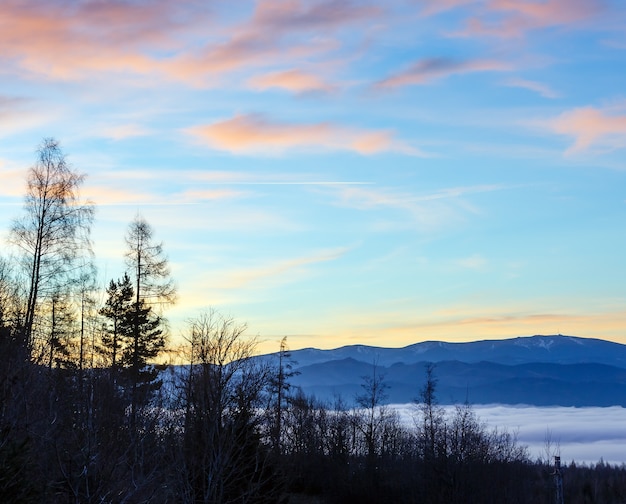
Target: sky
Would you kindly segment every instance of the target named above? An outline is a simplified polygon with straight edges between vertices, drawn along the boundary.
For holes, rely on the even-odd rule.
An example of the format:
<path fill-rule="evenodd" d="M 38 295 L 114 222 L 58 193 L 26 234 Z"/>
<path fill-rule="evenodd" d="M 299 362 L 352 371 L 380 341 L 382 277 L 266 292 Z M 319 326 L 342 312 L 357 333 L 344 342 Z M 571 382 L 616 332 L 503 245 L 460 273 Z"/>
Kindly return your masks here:
<path fill-rule="evenodd" d="M 248 332 L 261 340 L 260 350 L 275 351 L 285 335 L 291 348 L 332 348 L 352 343 L 398 347 L 425 340 L 463 341 L 558 333 L 626 342 L 626 7 L 621 0 L 334 0 L 182 1 L 0 0 L 0 228 L 3 251 L 12 220 L 21 214 L 26 175 L 42 138 L 57 138 L 72 167 L 87 176 L 80 194 L 97 205 L 92 234 L 101 286 L 123 275 L 124 235 L 138 213 L 149 222 L 167 254 L 178 290 L 178 303 L 167 311 L 173 340 L 183 337 L 189 321 L 211 307 L 248 325 Z"/>

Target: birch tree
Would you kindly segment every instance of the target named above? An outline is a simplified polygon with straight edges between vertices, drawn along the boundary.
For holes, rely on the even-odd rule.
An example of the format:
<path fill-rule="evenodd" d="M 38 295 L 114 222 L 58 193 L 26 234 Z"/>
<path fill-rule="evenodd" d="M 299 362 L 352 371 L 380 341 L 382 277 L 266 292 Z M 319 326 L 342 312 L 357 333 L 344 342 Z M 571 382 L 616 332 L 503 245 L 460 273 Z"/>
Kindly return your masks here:
<path fill-rule="evenodd" d="M 76 260 L 82 254 L 90 250 L 89 234 L 94 214 L 94 205 L 90 202 L 80 202 L 79 189 L 84 181 L 85 176 L 76 172 L 69 166 L 57 139 L 45 138 L 38 148 L 36 162 L 28 171 L 26 193 L 24 203 L 24 214 L 13 222 L 10 234 L 10 242 L 19 249 L 27 277 L 28 291 L 24 321 L 22 331 L 24 340 L 30 349 L 33 344 L 33 331 L 39 303 L 42 298 L 49 297 L 58 289 L 59 285 L 65 283 L 73 268 Z"/>

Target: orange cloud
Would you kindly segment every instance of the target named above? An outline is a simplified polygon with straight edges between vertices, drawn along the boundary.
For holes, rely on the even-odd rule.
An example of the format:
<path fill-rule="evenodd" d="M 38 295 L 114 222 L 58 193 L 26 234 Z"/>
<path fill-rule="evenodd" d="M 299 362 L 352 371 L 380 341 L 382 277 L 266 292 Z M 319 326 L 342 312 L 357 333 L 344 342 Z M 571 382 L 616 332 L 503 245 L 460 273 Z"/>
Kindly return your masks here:
<path fill-rule="evenodd" d="M 188 133 L 209 146 L 234 153 L 263 152 L 277 153 L 293 149 L 309 149 L 350 150 L 366 155 L 386 151 L 397 151 L 415 155 L 419 152 L 410 146 L 393 138 L 390 132 L 381 130 L 371 131 L 348 128 L 330 123 L 296 124 L 272 122 L 259 115 L 239 115 L 234 117 L 208 125 L 201 125 L 186 129 Z"/>
<path fill-rule="evenodd" d="M 588 311 L 580 310 L 574 313 L 557 309 L 553 311 L 522 312 L 494 306 L 491 310 L 482 308 L 476 309 L 465 307 L 454 310 L 443 310 L 416 315 L 414 308 L 402 310 L 379 311 L 377 307 L 359 312 L 342 312 L 325 318 L 328 323 L 323 329 L 324 334 L 331 334 L 343 341 L 354 340 L 360 343 L 371 341 L 376 344 L 382 340 L 386 342 L 386 346 L 402 346 L 425 340 L 459 341 L 468 341 L 488 339 L 497 339 L 538 334 L 562 334 L 591 337 L 595 337 L 624 342 L 623 329 L 626 318 L 626 311 L 620 309 L 601 311 Z M 311 346 L 304 342 L 303 346 Z"/>
<path fill-rule="evenodd" d="M 5 162 L 0 158 L 0 171 L 2 180 L 2 184 L 0 184 L 0 197 L 6 197 L 17 198 L 23 196 L 26 191 L 26 180 L 27 174 L 25 169 L 12 169 L 8 166 L 8 162 Z"/>
<path fill-rule="evenodd" d="M 317 76 L 294 69 L 280 72 L 275 72 L 254 77 L 248 81 L 249 85 L 253 88 L 259 90 L 265 90 L 271 88 L 277 88 L 286 90 L 293 93 L 324 92 L 330 92 L 334 90 L 333 86 L 325 82 Z"/>
<path fill-rule="evenodd" d="M 148 51 L 171 50 L 179 44 L 175 39 L 185 25 L 189 30 L 191 22 L 203 18 L 200 12 L 195 12 L 193 17 L 176 3 L 163 0 L 139 4 L 119 1 L 105 2 L 46 2 L 42 0 L 18 1 L 3 2 L 0 24 L 0 53 L 6 62 L 28 72 L 57 79 L 72 79 L 88 77 L 94 71 L 145 73 L 159 69 L 161 63 Z"/>
<path fill-rule="evenodd" d="M 573 153 L 587 150 L 594 146 L 605 148 L 612 150 L 626 147 L 626 115 L 619 115 L 607 110 L 602 110 L 592 107 L 584 107 L 575 109 L 564 113 L 547 123 L 548 128 L 558 134 L 574 137 L 575 141 L 566 153 Z"/>
<path fill-rule="evenodd" d="M 503 62 L 492 60 L 472 60 L 460 61 L 443 58 L 430 58 L 417 61 L 406 70 L 398 73 L 379 82 L 376 87 L 383 88 L 392 88 L 413 85 L 421 85 L 429 83 L 435 80 L 445 78 L 456 74 L 460 74 L 489 71 L 505 71 L 510 70 L 510 65 Z"/>

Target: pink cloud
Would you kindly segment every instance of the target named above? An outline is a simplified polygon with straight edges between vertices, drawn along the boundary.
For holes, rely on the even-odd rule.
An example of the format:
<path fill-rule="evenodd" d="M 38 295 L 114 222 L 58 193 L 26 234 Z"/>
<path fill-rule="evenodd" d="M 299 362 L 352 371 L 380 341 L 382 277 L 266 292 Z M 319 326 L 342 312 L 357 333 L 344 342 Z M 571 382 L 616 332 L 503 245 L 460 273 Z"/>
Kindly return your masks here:
<path fill-rule="evenodd" d="M 273 122 L 259 115 L 240 115 L 211 124 L 197 126 L 187 129 L 188 133 L 203 143 L 215 148 L 235 153 L 260 152 L 278 153 L 294 149 L 311 150 L 315 149 L 342 150 L 354 151 L 365 155 L 388 151 L 397 151 L 409 154 L 418 154 L 417 150 L 393 137 L 392 133 L 382 130 L 363 130 L 346 127 L 330 123 L 300 124 Z"/>
<path fill-rule="evenodd" d="M 227 39 L 216 44 L 207 44 L 199 51 L 188 54 L 171 64 L 172 71 L 184 79 L 202 82 L 211 76 L 212 71 L 220 73 L 233 71 L 245 67 L 260 67 L 286 63 L 296 58 L 311 57 L 337 49 L 338 42 L 331 37 L 335 31 L 376 17 L 382 12 L 379 8 L 363 6 L 351 1 L 339 2 L 332 0 L 263 0 L 258 3 L 253 16 L 246 22 L 233 28 Z"/>
<path fill-rule="evenodd" d="M 327 83 L 315 75 L 303 72 L 295 69 L 285 71 L 269 73 L 251 78 L 248 82 L 253 89 L 264 90 L 271 88 L 277 88 L 286 90 L 293 93 L 326 92 L 330 92 L 334 90 L 334 86 Z"/>
<path fill-rule="evenodd" d="M 574 144 L 568 149 L 566 153 L 574 153 L 587 150 L 593 147 L 607 148 L 611 150 L 626 147 L 626 114 L 619 115 L 610 110 L 603 110 L 592 107 L 584 107 L 575 109 L 564 113 L 547 123 L 548 128 L 558 134 L 574 137 Z"/>
<path fill-rule="evenodd" d="M 486 0 L 480 7 L 478 13 L 467 20 L 466 28 L 462 31 L 461 35 L 473 36 L 522 37 L 529 31 L 543 28 L 561 26 L 570 26 L 589 23 L 598 14 L 605 10 L 605 3 L 601 0 L 546 0 L 542 1 L 528 0 Z"/>
<path fill-rule="evenodd" d="M 460 7 L 465 6 L 469 4 L 473 4 L 477 3 L 477 0 L 423 0 L 419 3 L 423 4 L 423 7 L 421 13 L 424 16 L 429 16 L 437 14 Z"/>
<path fill-rule="evenodd" d="M 444 58 L 430 58 L 417 61 L 406 70 L 398 73 L 379 82 L 376 87 L 383 88 L 392 88 L 413 85 L 421 85 L 429 83 L 435 80 L 445 78 L 457 74 L 491 71 L 505 71 L 510 70 L 510 65 L 506 63 L 494 60 L 467 60 L 461 61 Z"/>
<path fill-rule="evenodd" d="M 339 41 L 333 38 L 335 31 L 357 24 L 376 15 L 381 9 L 350 2 L 338 2 L 331 0 L 264 0 L 257 2 L 253 13 L 235 18 L 220 18 L 210 3 L 161 0 L 137 3 L 114 0 L 106 2 L 71 2 L 35 0 L 9 0 L 3 3 L 0 24 L 0 63 L 4 63 L 5 69 L 53 79 L 86 79 L 105 73 L 136 75 L 154 75 L 199 85 L 211 85 L 221 73 L 243 68 L 271 66 L 298 58 L 326 53 L 338 49 Z"/>

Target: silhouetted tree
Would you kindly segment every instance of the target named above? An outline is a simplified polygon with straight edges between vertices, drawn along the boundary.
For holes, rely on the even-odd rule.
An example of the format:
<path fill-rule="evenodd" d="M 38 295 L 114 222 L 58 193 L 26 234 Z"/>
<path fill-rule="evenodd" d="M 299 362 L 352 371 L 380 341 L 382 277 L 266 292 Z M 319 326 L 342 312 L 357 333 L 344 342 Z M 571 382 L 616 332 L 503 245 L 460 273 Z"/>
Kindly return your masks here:
<path fill-rule="evenodd" d="M 127 245 L 126 262 L 131 277 L 134 281 L 135 297 L 131 315 L 132 341 L 124 353 L 125 362 L 131 369 L 132 390 L 131 401 L 131 430 L 135 429 L 140 390 L 145 391 L 148 384 L 156 378 L 157 372 L 155 368 L 145 369 L 148 359 L 153 359 L 163 350 L 165 343 L 161 317 L 154 313 L 153 308 L 175 303 L 176 291 L 170 275 L 167 259 L 164 254 L 162 244 L 153 242 L 153 230 L 146 220 L 138 216 L 130 224 L 125 240 Z"/>
<path fill-rule="evenodd" d="M 279 350 L 276 356 L 278 361 L 270 381 L 271 389 L 271 403 L 268 408 L 270 428 L 270 435 L 274 453 L 278 456 L 282 451 L 283 419 L 289 398 L 291 387 L 290 379 L 298 374 L 293 368 L 294 362 L 292 361 L 287 342 L 286 336 L 281 339 Z"/>
<path fill-rule="evenodd" d="M 199 503 L 275 502 L 282 489 L 269 461 L 269 452 L 261 443 L 259 410 L 269 378 L 268 368 L 256 365 L 251 359 L 257 340 L 245 336 L 246 327 L 211 310 L 191 322 L 189 334 L 189 365 L 183 388 L 185 413 L 183 450 L 181 455 L 179 487 L 182 502 Z"/>
<path fill-rule="evenodd" d="M 33 330 L 39 300 L 43 296 L 50 296 L 63 277 L 71 274 L 74 260 L 90 247 L 89 234 L 94 212 L 93 204 L 80 202 L 78 191 L 84 179 L 84 175 L 78 174 L 69 167 L 58 142 L 50 138 L 45 138 L 39 147 L 36 163 L 29 169 L 23 216 L 14 221 L 10 235 L 10 241 L 17 246 L 23 260 L 28 279 L 28 291 L 23 329 L 24 338 L 30 348 L 32 344 Z"/>
<path fill-rule="evenodd" d="M 107 298 L 104 306 L 100 309 L 99 313 L 107 319 L 101 336 L 102 350 L 109 357 L 111 375 L 114 381 L 117 377 L 118 373 L 119 360 L 121 356 L 121 351 L 126 340 L 131 337 L 133 329 L 132 322 L 132 312 L 134 296 L 134 290 L 129 276 L 126 273 L 123 278 L 117 281 L 111 280 L 106 290 Z"/>

